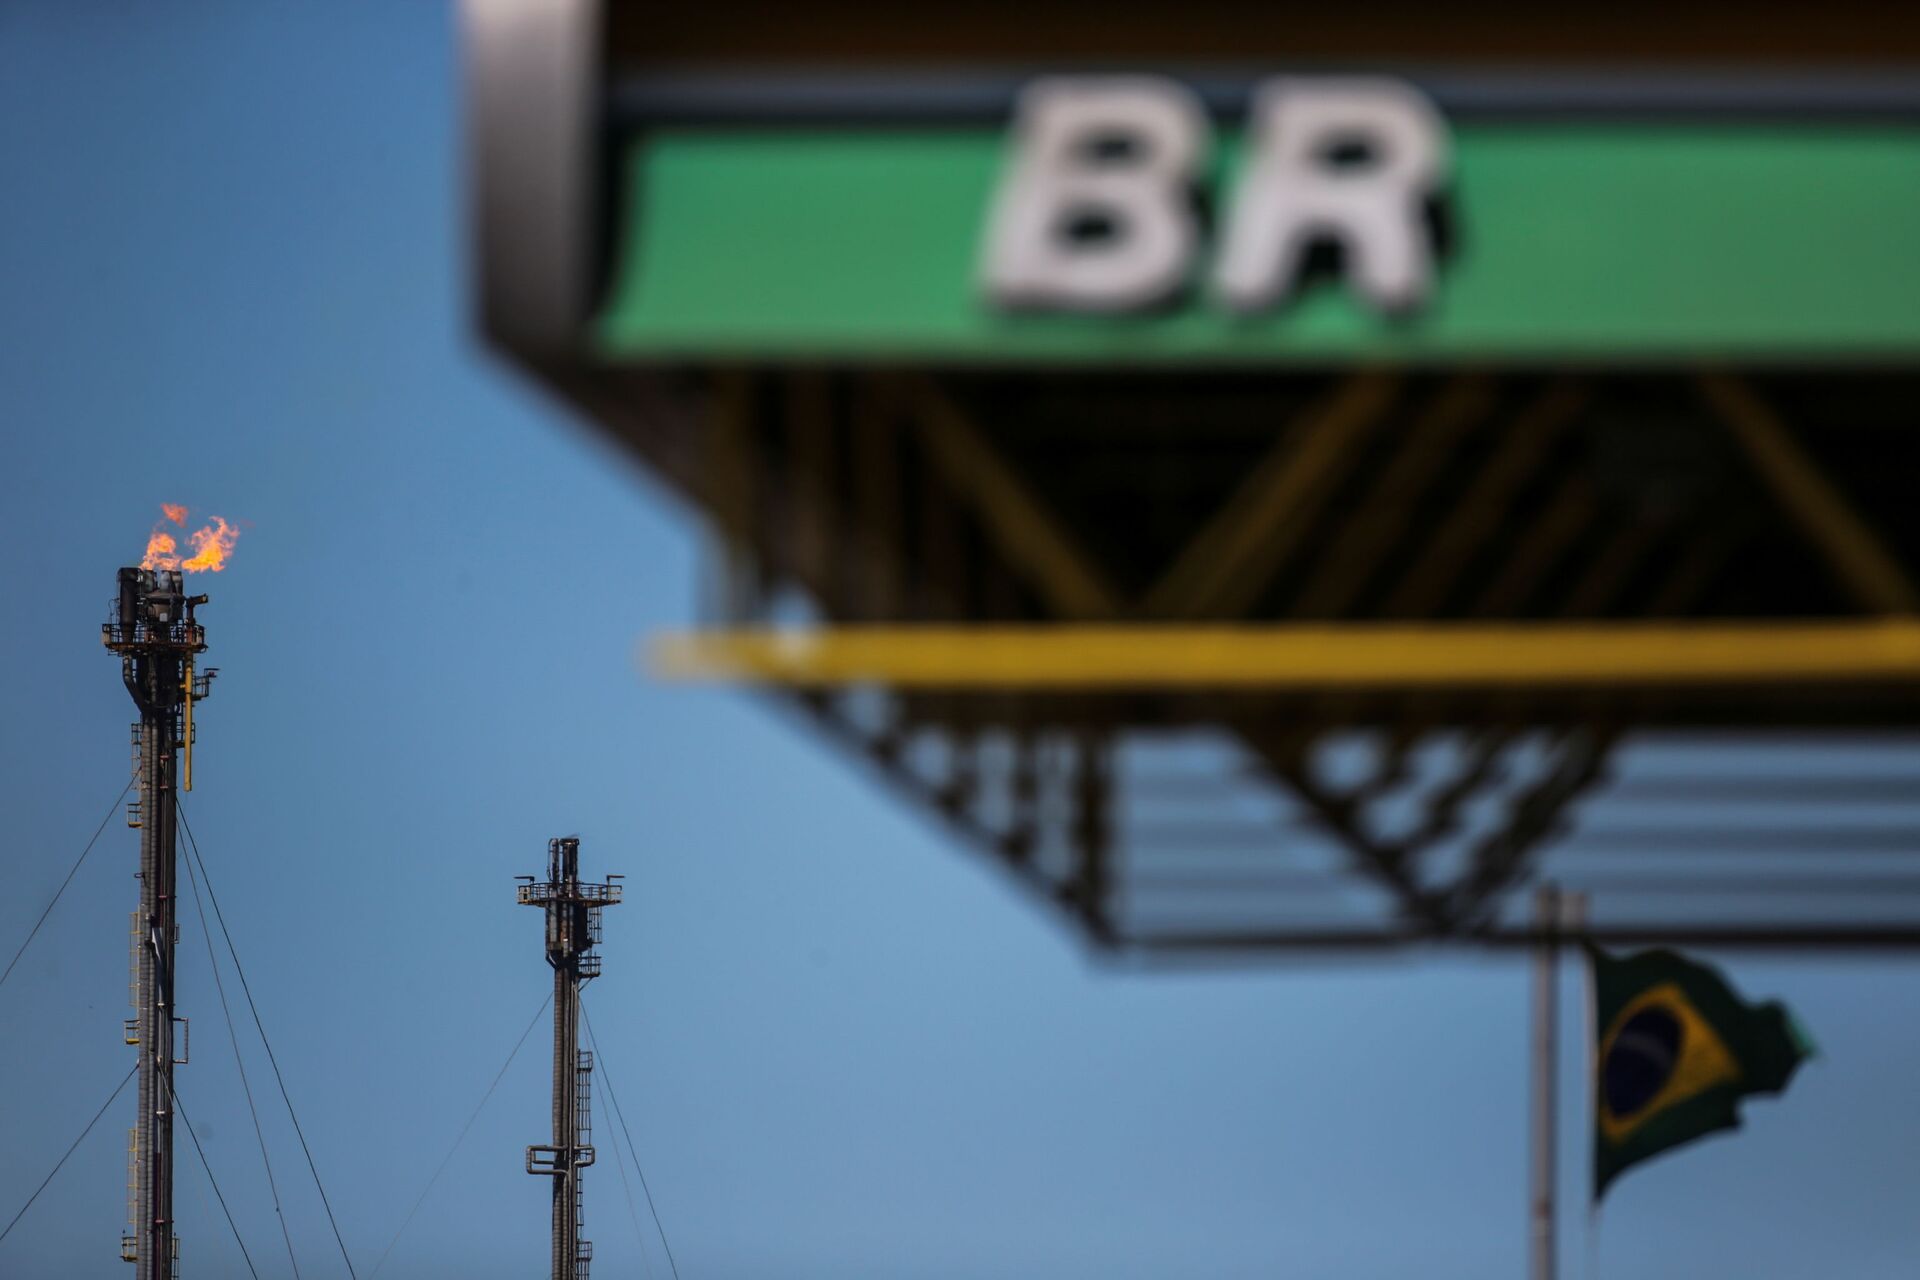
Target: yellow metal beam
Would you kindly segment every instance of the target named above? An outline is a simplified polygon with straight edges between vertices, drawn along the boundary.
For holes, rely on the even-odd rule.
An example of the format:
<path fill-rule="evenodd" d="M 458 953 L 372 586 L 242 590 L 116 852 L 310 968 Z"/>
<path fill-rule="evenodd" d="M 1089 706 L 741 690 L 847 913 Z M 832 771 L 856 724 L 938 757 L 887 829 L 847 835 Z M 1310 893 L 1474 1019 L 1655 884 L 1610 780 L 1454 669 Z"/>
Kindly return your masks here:
<path fill-rule="evenodd" d="M 652 670 L 674 680 L 743 680 L 814 686 L 865 683 L 923 687 L 1039 690 L 1112 689 L 1398 689 L 1694 686 L 1791 682 L 1920 682 L 1920 623 L 1888 620 L 1838 623 L 1759 622 L 1730 625 L 1675 625 L 1654 623 L 1420 624 L 1415 625 L 854 627 L 820 630 L 755 629 L 668 634 L 655 639 Z"/>
<path fill-rule="evenodd" d="M 1764 480 L 1863 606 L 1880 614 L 1911 615 L 1920 604 L 1920 599 L 1898 560 L 1882 545 L 1844 497 L 1802 451 L 1785 423 L 1746 381 L 1721 373 L 1700 378 L 1701 393 L 1723 420 Z"/>
<path fill-rule="evenodd" d="M 1016 570 L 1026 575 L 1056 613 L 1070 619 L 1095 619 L 1113 616 L 1119 599 L 1101 571 L 1041 501 L 1026 486 L 962 410 L 928 379 L 915 379 L 911 384 L 922 418 L 921 443 L 950 486 L 972 504 L 986 532 Z"/>
<path fill-rule="evenodd" d="M 1320 561 L 1291 605 L 1294 617 L 1327 618 L 1344 614 L 1372 581 L 1375 573 L 1413 519 L 1417 504 L 1468 432 L 1488 417 L 1496 402 L 1497 385 L 1484 373 L 1457 374 L 1405 423 L 1392 425 L 1399 434 L 1398 446 L 1370 491 L 1361 498 L 1354 515 L 1343 523 L 1329 552 Z"/>
<path fill-rule="evenodd" d="M 1415 617 L 1437 613 L 1455 586 L 1459 575 L 1484 544 L 1498 533 L 1515 497 L 1528 483 L 1549 453 L 1560 431 L 1586 404 L 1589 393 L 1584 385 L 1560 380 L 1548 386 L 1498 430 L 1501 438 L 1467 490 L 1454 498 L 1449 515 L 1424 537 L 1424 546 L 1414 564 L 1388 598 L 1383 612 L 1394 617 Z"/>
<path fill-rule="evenodd" d="M 1140 611 L 1147 616 L 1166 618 L 1234 617 L 1244 611 L 1268 584 L 1305 530 L 1305 516 L 1326 497 L 1332 482 L 1347 465 L 1363 432 L 1381 419 L 1396 390 L 1396 380 L 1384 373 L 1366 371 L 1347 380 L 1282 437 L 1213 519 L 1191 541 L 1145 597 Z"/>
<path fill-rule="evenodd" d="M 1592 520 L 1597 509 L 1588 475 L 1576 471 L 1561 483 L 1538 518 L 1522 535 L 1509 543 L 1509 556 L 1500 569 L 1476 596 L 1470 613 L 1478 618 L 1496 618 L 1522 612 L 1522 607 L 1554 567 L 1562 555 Z M 1566 607 L 1562 612 L 1578 616 L 1583 609 Z"/>

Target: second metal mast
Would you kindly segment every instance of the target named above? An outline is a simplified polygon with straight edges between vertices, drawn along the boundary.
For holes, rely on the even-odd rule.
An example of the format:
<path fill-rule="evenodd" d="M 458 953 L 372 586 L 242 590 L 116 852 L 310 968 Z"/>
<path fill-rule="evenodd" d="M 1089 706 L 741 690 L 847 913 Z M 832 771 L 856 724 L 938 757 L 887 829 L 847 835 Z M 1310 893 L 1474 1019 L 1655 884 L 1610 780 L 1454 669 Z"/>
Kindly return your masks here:
<path fill-rule="evenodd" d="M 600 957 L 593 949 L 601 939 L 601 908 L 621 902 L 621 887 L 613 875 L 605 882 L 581 882 L 579 875 L 579 840 L 572 837 L 550 840 L 548 877 L 543 883 L 526 876 L 517 893 L 519 903 L 546 908 L 545 951 L 554 976 L 553 1011 L 552 1143 L 527 1147 L 527 1172 L 552 1177 L 551 1280 L 588 1280 L 592 1249 L 583 1236 L 580 1172 L 594 1163 L 590 1118 L 592 1055 L 578 1048 L 580 992 L 585 983 L 600 973 Z"/>

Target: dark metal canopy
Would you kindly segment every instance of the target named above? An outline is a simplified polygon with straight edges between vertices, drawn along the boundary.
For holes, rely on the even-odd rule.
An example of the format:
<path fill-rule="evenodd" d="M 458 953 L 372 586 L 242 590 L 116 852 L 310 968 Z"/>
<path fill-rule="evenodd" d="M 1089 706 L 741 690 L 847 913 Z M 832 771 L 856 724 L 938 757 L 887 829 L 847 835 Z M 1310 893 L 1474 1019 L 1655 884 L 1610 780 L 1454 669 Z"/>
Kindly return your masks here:
<path fill-rule="evenodd" d="M 709 626 L 1048 628 L 1134 628 L 1147 646 L 1160 628 L 1332 628 L 1326 680 L 1273 686 L 960 684 L 786 673 L 771 692 L 1112 949 L 1166 956 L 1465 938 L 1497 945 L 1530 937 L 1517 890 L 1545 876 L 1593 892 L 1593 935 L 1742 944 L 1912 945 L 1920 933 L 1920 664 L 1903 657 L 1920 599 L 1920 445 L 1910 421 L 1920 375 L 1905 359 L 1398 361 L 1259 367 L 999 366 L 920 359 L 610 359 L 589 335 L 618 251 L 614 169 L 634 134 L 662 125 L 963 123 L 1002 118 L 1018 75 L 978 67 L 1050 66 L 1053 19 L 996 44 L 954 6 L 934 6 L 924 45 L 889 21 L 854 41 L 851 12 L 825 5 L 809 51 L 853 39 L 864 73 L 830 76 L 798 54 L 777 72 L 736 69 L 765 59 L 766 27 L 728 43 L 720 5 L 663 16 L 655 43 L 636 6 L 595 27 L 593 5 L 471 0 L 479 311 L 491 340 L 670 484 L 714 531 Z M 1506 70 L 1458 70 L 1462 22 L 1407 18 L 1400 58 L 1448 111 L 1539 120 L 1599 116 L 1912 121 L 1920 94 L 1910 73 L 1825 67 L 1756 74 L 1698 57 L 1708 26 L 1670 14 L 1671 49 L 1704 69 L 1556 70 L 1559 41 L 1535 21 L 1532 52 L 1501 36 Z M 1725 669 L 1702 673 L 1651 653 L 1628 679 L 1449 679 L 1447 649 L 1489 627 L 1586 628 L 1584 636 L 1725 637 Z M 1430 681 L 1339 680 L 1339 636 L 1401 627 Z M 1784 28 L 1743 8 L 1732 61 L 1792 49 Z M 1334 17 L 1300 55 L 1356 63 L 1366 52 Z M 1234 110 L 1248 73 L 1185 71 L 1216 110 Z M 1920 55 L 1920 33 L 1901 27 L 1885 43 L 1855 41 L 1840 58 Z M 1573 15 L 1623 39 L 1632 5 Z M 1782 653 L 1782 665 L 1742 676 L 1745 643 Z M 1830 627 L 1840 647 L 1813 651 L 1792 627 Z M 1239 67 L 1279 42 L 1254 39 L 1227 52 Z M 1106 32 L 1149 20 L 1103 5 Z M 910 70 L 937 52 L 952 55 L 938 76 Z M 1193 62 L 1213 52 L 1176 41 L 1171 55 Z M 1105 50 L 1138 57 L 1136 31 Z"/>

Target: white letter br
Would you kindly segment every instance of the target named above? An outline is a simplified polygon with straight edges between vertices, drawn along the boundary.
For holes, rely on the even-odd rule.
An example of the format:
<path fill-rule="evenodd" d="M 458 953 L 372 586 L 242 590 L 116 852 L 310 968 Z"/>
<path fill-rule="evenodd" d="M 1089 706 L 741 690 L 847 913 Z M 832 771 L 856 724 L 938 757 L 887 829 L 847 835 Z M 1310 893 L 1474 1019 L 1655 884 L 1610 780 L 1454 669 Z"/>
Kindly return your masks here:
<path fill-rule="evenodd" d="M 1316 242 L 1333 241 L 1343 248 L 1345 268 L 1363 298 L 1381 311 L 1402 312 L 1425 300 L 1434 271 L 1425 209 L 1446 179 L 1449 157 L 1443 120 L 1423 95 L 1402 82 L 1387 79 L 1277 78 L 1262 86 L 1255 104 L 1246 170 L 1238 183 L 1213 281 L 1220 298 L 1234 310 L 1251 311 L 1278 303 L 1294 288 L 1304 254 Z"/>
<path fill-rule="evenodd" d="M 989 225 L 984 267 L 987 291 L 994 302 L 1007 307 L 1111 312 L 1135 310 L 1168 301 L 1189 283 L 1198 236 L 1192 204 L 1192 186 L 1208 145 L 1209 127 L 1196 97 L 1180 83 L 1157 77 L 1048 77 L 1025 88 L 1018 103 L 1013 157 L 1001 179 Z"/>

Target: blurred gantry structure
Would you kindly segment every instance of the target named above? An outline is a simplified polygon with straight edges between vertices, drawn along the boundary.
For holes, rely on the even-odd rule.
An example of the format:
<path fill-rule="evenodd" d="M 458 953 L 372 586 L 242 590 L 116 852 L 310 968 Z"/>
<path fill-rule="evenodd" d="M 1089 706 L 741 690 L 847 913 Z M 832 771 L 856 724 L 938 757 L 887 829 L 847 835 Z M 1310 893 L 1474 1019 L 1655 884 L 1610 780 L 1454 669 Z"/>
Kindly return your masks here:
<path fill-rule="evenodd" d="M 713 533 L 704 630 L 666 646 L 669 671 L 753 679 L 1110 949 L 1166 957 L 1441 940 L 1527 942 L 1526 887 L 1546 877 L 1591 894 L 1594 937 L 1773 945 L 1920 943 L 1920 472 L 1920 246 L 1905 229 L 1920 175 L 1920 78 L 1887 66 L 1920 55 L 1920 21 L 1805 25 L 1720 4 L 1650 22 L 1635 6 L 1497 7 L 1466 17 L 1414 6 L 1281 19 L 1205 2 L 1171 22 L 1140 7 L 1067 3 L 1034 16 L 938 2 L 886 19 L 847 5 L 800 6 L 770 26 L 718 7 L 469 2 L 479 320 L 489 339 L 681 494 Z M 1230 152 L 1264 84 L 1300 64 L 1409 85 L 1445 120 L 1453 159 L 1446 198 L 1430 205 L 1435 297 L 1412 315 L 1377 316 L 1354 301 L 1337 243 L 1308 261 L 1298 299 L 1266 316 L 1215 316 L 1201 287 L 1135 315 L 1006 313 L 981 289 L 976 267 L 1022 94 L 1039 79 L 1118 67 L 1184 85 Z M 1230 193 L 1200 184 L 1197 217 L 1211 235 Z"/>

